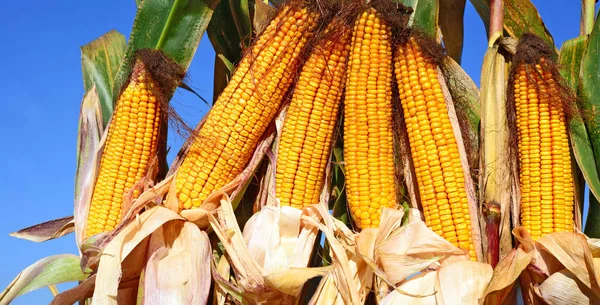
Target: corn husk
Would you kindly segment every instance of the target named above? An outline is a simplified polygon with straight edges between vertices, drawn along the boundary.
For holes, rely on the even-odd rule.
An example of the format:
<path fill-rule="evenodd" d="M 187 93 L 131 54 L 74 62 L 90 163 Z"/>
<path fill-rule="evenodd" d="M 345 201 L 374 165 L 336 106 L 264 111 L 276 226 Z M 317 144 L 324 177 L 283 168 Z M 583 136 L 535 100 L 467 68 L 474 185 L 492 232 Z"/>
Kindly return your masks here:
<path fill-rule="evenodd" d="M 148 254 L 149 256 L 144 272 L 144 304 L 205 304 L 208 298 L 211 282 L 211 274 L 210 265 L 211 261 L 210 242 L 207 234 L 192 223 L 181 221 L 172 221 L 165 224 L 151 236 Z"/>
<path fill-rule="evenodd" d="M 529 235 L 527 231 L 522 228 L 513 229 L 513 234 L 520 244 L 503 259 L 499 263 L 481 301 L 486 304 L 502 304 L 510 289 L 519 281 L 523 295 L 526 304 L 577 304 L 572 302 L 577 302 L 587 299 L 592 303 L 600 301 L 600 289 L 599 282 L 600 268 L 597 250 L 598 239 L 587 239 L 582 233 L 558 232 L 546 235 L 534 242 Z M 573 301 L 568 297 L 572 295 Z"/>
<path fill-rule="evenodd" d="M 318 268 L 298 268 L 307 266 L 319 229 L 313 224 L 321 222 L 321 217 L 325 214 L 329 215 L 325 209 L 319 213 L 311 208 L 300 210 L 289 207 L 278 208 L 270 206 L 265 207 L 248 221 L 243 233 L 236 220 L 231 201 L 227 195 L 221 199 L 221 207 L 217 212 L 216 217 L 209 213 L 211 227 L 223 245 L 227 257 L 235 274 L 235 281 L 231 283 L 253 303 L 268 304 L 294 304 L 305 282 L 314 277 L 325 274 L 332 267 Z M 307 219 L 313 220 L 307 223 Z"/>
<path fill-rule="evenodd" d="M 366 229 L 358 233 L 351 232 L 343 223 L 334 220 L 333 224 L 322 229 L 330 242 L 334 269 L 322 279 L 319 287 L 310 304 L 333 304 L 337 302 L 347 304 L 364 304 L 369 291 L 374 290 L 376 300 L 381 304 L 454 304 L 462 302 L 466 304 L 481 297 L 492 275 L 492 267 L 487 264 L 469 261 L 467 252 L 456 247 L 429 229 L 422 220 L 420 212 L 411 208 L 403 225 L 402 220 L 405 216 L 403 211 L 385 208 L 382 214 L 380 227 L 376 229 Z M 457 278 L 472 283 L 464 286 Z"/>

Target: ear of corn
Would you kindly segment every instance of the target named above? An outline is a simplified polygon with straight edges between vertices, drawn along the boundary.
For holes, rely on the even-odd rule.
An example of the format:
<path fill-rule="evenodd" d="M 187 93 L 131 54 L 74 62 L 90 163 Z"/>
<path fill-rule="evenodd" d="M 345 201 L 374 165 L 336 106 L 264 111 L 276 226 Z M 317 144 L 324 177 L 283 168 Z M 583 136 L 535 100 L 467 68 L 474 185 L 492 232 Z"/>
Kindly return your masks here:
<path fill-rule="evenodd" d="M 399 45 L 394 56 L 395 70 L 404 116 L 406 122 L 410 145 L 421 202 L 426 222 L 433 231 L 442 236 L 448 241 L 469 252 L 472 259 L 476 258 L 471 232 L 471 223 L 465 185 L 464 173 L 461 164 L 457 142 L 454 135 L 441 85 L 438 79 L 438 73 L 436 64 L 424 57 L 414 38 L 410 38 L 406 43 Z"/>
<path fill-rule="evenodd" d="M 392 84 L 391 45 L 391 32 L 389 27 L 378 15 L 377 11 L 372 8 L 362 14 L 355 23 L 349 60 L 344 107 L 344 152 L 348 201 L 353 221 L 361 228 L 378 227 L 383 207 L 395 207 L 397 203 L 396 199 L 393 152 L 391 82 Z"/>
<path fill-rule="evenodd" d="M 142 61 L 138 60 L 134 66 L 133 72 L 129 82 L 117 101 L 100 162 L 99 170 L 90 205 L 86 230 L 86 237 L 114 229 L 120 220 L 123 200 L 123 195 L 133 187 L 135 183 L 146 175 L 150 160 L 156 155 L 159 141 L 159 128 L 161 124 L 162 112 L 158 87 L 146 69 Z M 133 194 L 136 198 L 139 195 L 137 189 Z"/>
<path fill-rule="evenodd" d="M 331 144 L 343 90 L 351 31 L 341 20 L 334 19 L 324 32 L 326 36 L 316 45 L 303 67 L 295 86 L 292 98 L 283 127 L 277 158 L 276 175 L 276 191 L 282 205 L 300 208 L 304 206 L 317 203 L 324 183 L 326 166 L 330 154 Z"/>
<path fill-rule="evenodd" d="M 181 208 L 186 209 L 197 207 L 215 190 L 220 188 L 240 174 L 251 157 L 259 139 L 278 110 L 300 64 L 300 54 L 310 37 L 312 30 L 317 24 L 317 14 L 304 7 L 287 6 L 268 26 L 249 53 L 243 58 L 226 88 L 216 101 L 205 122 L 195 139 L 177 173 L 176 182 L 177 194 Z"/>
<path fill-rule="evenodd" d="M 548 233 L 573 230 L 573 204 L 574 197 L 569 146 L 564 109 L 558 107 L 561 103 L 555 101 L 560 95 L 550 72 L 544 71 L 540 65 L 531 65 L 521 64 L 516 70 L 514 85 L 514 96 L 517 119 L 518 141 L 518 148 L 520 163 L 521 213 L 521 223 L 530 233 L 534 240 Z"/>

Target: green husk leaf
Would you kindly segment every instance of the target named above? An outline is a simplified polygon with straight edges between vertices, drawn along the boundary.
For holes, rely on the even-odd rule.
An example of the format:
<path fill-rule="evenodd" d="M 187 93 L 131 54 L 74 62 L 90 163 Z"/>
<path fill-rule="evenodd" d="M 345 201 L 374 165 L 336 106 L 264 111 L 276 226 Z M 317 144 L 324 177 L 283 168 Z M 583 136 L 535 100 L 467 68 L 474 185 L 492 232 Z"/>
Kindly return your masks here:
<path fill-rule="evenodd" d="M 115 78 L 115 83 L 113 87 L 113 96 L 117 96 L 128 77 L 131 70 L 132 59 L 136 50 L 148 48 L 162 51 L 182 67 L 187 70 L 210 20 L 217 0 L 211 1 L 177 0 L 144 0 L 139 7 L 124 58 Z"/>
<path fill-rule="evenodd" d="M 115 30 L 111 30 L 95 40 L 81 47 L 81 52 L 82 72 L 85 92 L 90 91 L 95 84 L 102 111 L 103 127 L 106 127 L 113 111 L 115 96 L 113 96 L 113 91 L 114 79 L 125 51 L 126 45 L 125 37 Z"/>
<path fill-rule="evenodd" d="M 87 276 L 80 270 L 80 261 L 78 256 L 71 254 L 61 254 L 44 258 L 31 265 L 18 274 L 4 291 L 0 295 L 0 305 L 10 304 L 16 297 L 37 289 L 60 283 L 78 281 L 84 280 Z"/>
<path fill-rule="evenodd" d="M 541 18 L 536 8 L 530 0 L 504 0 L 504 29 L 511 37 L 518 39 L 525 33 L 530 32 L 535 34 L 543 39 L 549 46 L 554 46 L 554 42 L 552 37 Z M 486 27 L 486 32 L 489 33 L 490 5 L 490 0 L 470 0 L 480 16 Z"/>
<path fill-rule="evenodd" d="M 213 92 L 212 105 L 216 101 L 218 97 L 223 91 L 226 87 L 231 76 L 231 72 L 226 65 L 222 59 L 226 57 L 221 54 L 216 54 L 215 57 L 214 73 L 213 80 Z"/>
<path fill-rule="evenodd" d="M 578 111 L 573 111 L 573 115 L 569 123 L 570 135 L 574 156 L 580 170 L 592 193 L 596 198 L 600 198 L 600 176 L 597 171 L 593 148 L 585 125 L 582 117 Z M 581 67 L 581 61 L 587 45 L 587 36 L 583 36 L 570 40 L 564 43 L 560 52 L 559 62 L 561 67 L 561 73 L 565 81 L 575 93 L 580 85 L 580 79 L 579 75 Z M 578 108 L 578 104 L 572 106 Z"/>
<path fill-rule="evenodd" d="M 231 73 L 233 72 L 235 68 L 234 64 L 227 59 L 224 55 L 220 54 L 217 55 L 217 56 L 223 63 L 227 69 L 229 73 Z"/>
<path fill-rule="evenodd" d="M 463 135 L 469 136 L 468 147 L 467 147 L 469 162 L 471 166 L 475 165 L 477 158 L 476 154 L 479 150 L 479 127 L 481 119 L 481 114 L 480 93 L 477 86 L 466 72 L 462 68 L 459 64 L 449 57 L 445 57 L 442 69 L 447 82 L 447 85 L 455 105 L 457 112 L 469 124 L 464 124 L 463 129 Z"/>
<path fill-rule="evenodd" d="M 341 221 L 345 224 L 350 227 L 350 219 L 348 213 L 347 204 L 347 200 L 345 188 L 345 175 L 343 154 L 341 144 L 340 147 L 335 147 L 333 151 L 333 168 L 332 195 L 335 196 L 333 205 L 332 210 L 332 216 Z"/>
<path fill-rule="evenodd" d="M 441 30 L 445 47 L 448 55 L 460 65 L 463 47 L 464 24 L 463 20 L 466 2 L 466 0 L 455 0 L 451 1 L 439 1 L 439 26 Z"/>
<path fill-rule="evenodd" d="M 584 155 L 587 159 L 585 165 L 579 164 L 585 174 L 590 172 L 589 164 L 591 166 L 592 158 L 596 160 L 595 169 L 600 171 L 600 163 L 597 161 L 600 160 L 600 114 L 597 109 L 600 105 L 600 77 L 598 73 L 600 69 L 600 22 L 596 22 L 594 29 L 588 39 L 587 47 L 581 60 L 581 70 L 580 99 L 583 112 L 583 119 L 589 133 L 589 138 L 593 151 L 593 158 L 590 153 L 589 146 L 581 145 L 587 148 Z M 595 181 L 593 187 L 590 181 L 590 188 L 597 198 L 599 198 Z M 580 130 L 574 130 L 571 134 L 575 134 Z M 581 138 L 586 139 L 581 135 L 577 134 Z M 593 216 L 590 214 L 591 217 L 600 217 L 600 216 Z M 583 128 L 580 125 L 579 129 Z"/>
<path fill-rule="evenodd" d="M 414 11 L 409 20 L 408 26 L 413 26 L 423 31 L 431 37 L 436 37 L 438 26 L 438 20 L 439 8 L 437 0 L 394 0 L 412 8 Z"/>

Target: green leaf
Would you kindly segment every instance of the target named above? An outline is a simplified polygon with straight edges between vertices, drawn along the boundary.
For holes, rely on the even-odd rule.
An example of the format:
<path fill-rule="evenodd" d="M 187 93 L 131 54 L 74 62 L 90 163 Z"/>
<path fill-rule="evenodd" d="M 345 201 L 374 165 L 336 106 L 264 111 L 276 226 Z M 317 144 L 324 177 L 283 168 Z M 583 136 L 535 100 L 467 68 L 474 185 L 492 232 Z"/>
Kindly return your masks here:
<path fill-rule="evenodd" d="M 593 151 L 593 159 L 595 159 L 595 168 L 600 171 L 600 163 L 597 161 L 600 160 L 600 114 L 598 110 L 600 106 L 600 86 L 597 85 L 600 83 L 600 75 L 598 72 L 600 69 L 600 22 L 596 22 L 593 30 L 588 39 L 587 47 L 581 60 L 581 80 L 580 89 L 581 106 L 583 110 L 583 116 Z M 592 158 L 588 148 L 588 158 Z"/>
<path fill-rule="evenodd" d="M 532 4 L 530 0 L 504 0 L 504 8 L 505 12 L 504 17 L 504 30 L 511 36 L 518 39 L 525 33 L 530 32 L 539 36 L 548 43 L 549 46 L 554 46 L 554 42 L 552 37 L 541 18 L 536 7 Z M 489 33 L 489 22 L 490 0 L 470 0 L 480 16 L 484 23 L 486 28 L 486 33 Z"/>
<path fill-rule="evenodd" d="M 408 25 L 422 30 L 431 37 L 436 37 L 438 24 L 437 25 L 438 17 L 438 9 L 439 9 L 437 0 L 396 0 L 405 5 L 413 8 L 414 11 L 410 18 Z"/>
<path fill-rule="evenodd" d="M 231 62 L 235 63 L 239 61 L 242 52 L 241 43 L 243 36 L 240 36 L 235 25 L 232 21 L 233 17 L 232 9 L 228 0 L 220 1 L 214 11 L 213 16 L 207 28 L 207 34 L 216 54 L 221 54 L 227 58 Z M 244 35 L 251 34 L 249 33 L 245 33 Z"/>
<path fill-rule="evenodd" d="M 468 124 L 460 127 L 465 127 L 469 130 L 462 130 L 464 135 L 469 137 L 468 141 L 469 147 L 467 147 L 468 152 L 469 162 L 472 166 L 476 164 L 477 154 L 479 150 L 479 127 L 481 119 L 481 106 L 479 97 L 480 95 L 479 90 L 476 85 L 467 73 L 462 69 L 463 68 L 450 57 L 445 57 L 442 67 L 443 73 L 447 81 L 448 88 L 454 101 L 457 114 L 461 120 L 465 119 Z"/>
<path fill-rule="evenodd" d="M 582 36 L 566 41 L 562 46 L 560 51 L 559 62 L 561 69 L 561 75 L 573 91 L 576 92 L 579 85 L 579 76 L 581 69 L 581 60 L 587 45 L 587 36 Z"/>
<path fill-rule="evenodd" d="M 226 57 L 221 54 L 218 54 L 217 56 L 223 63 L 226 67 L 227 69 L 230 73 L 234 71 L 235 67 L 233 63 L 229 61 Z"/>
<path fill-rule="evenodd" d="M 114 79 L 122 58 L 125 52 L 126 44 L 124 36 L 116 31 L 112 30 L 93 41 L 81 47 L 81 52 L 82 70 L 84 86 L 84 91 L 89 92 L 95 84 L 99 97 L 102 111 L 103 127 L 105 127 L 112 114 L 114 100 L 113 91 Z"/>
<path fill-rule="evenodd" d="M 593 148 L 586 127 L 578 109 L 574 109 L 573 116 L 569 123 L 571 143 L 572 142 L 575 159 L 592 193 L 598 198 L 600 198 L 600 176 L 597 171 Z M 564 43 L 561 49 L 559 60 L 562 76 L 573 92 L 577 92 L 579 85 L 579 75 L 582 57 L 585 51 L 587 39 L 584 35 L 570 40 Z M 577 104 L 572 106 L 577 108 Z"/>
<path fill-rule="evenodd" d="M 588 237 L 593 238 L 600 238 L 600 203 L 594 195 L 590 193 L 589 196 L 589 205 L 588 216 L 586 220 L 586 224 L 584 232 Z"/>
<path fill-rule="evenodd" d="M 214 2 L 206 4 L 210 1 L 186 0 L 144 0 L 139 7 L 129 41 L 125 56 L 117 73 L 113 90 L 114 95 L 118 94 L 130 74 L 132 58 L 136 50 L 147 48 L 161 50 L 186 70 L 189 66 L 213 13 L 213 8 L 218 4 Z"/>
<path fill-rule="evenodd" d="M 465 8 L 466 0 L 439 1 L 439 26 L 441 30 L 445 47 L 448 55 L 460 65 L 463 47 L 464 24 L 463 20 Z"/>
<path fill-rule="evenodd" d="M 240 15 L 241 8 L 241 4 L 227 0 L 222 0 L 216 7 L 207 29 L 207 33 L 216 54 L 225 58 L 232 63 L 237 63 L 241 59 L 242 51 L 242 46 L 246 47 L 251 36 L 251 28 L 244 32 L 239 32 L 235 22 L 232 22 L 234 15 Z M 214 75 L 213 102 L 217 98 L 225 87 L 231 76 L 231 72 L 226 70 L 222 60 L 216 59 Z M 247 21 L 241 22 L 244 24 L 249 23 L 249 16 L 242 15 Z"/>
<path fill-rule="evenodd" d="M 71 254 L 63 254 L 46 257 L 31 265 L 18 274 L 15 278 L 0 295 L 0 305 L 10 304 L 16 297 L 37 289 L 51 285 L 67 282 L 81 281 L 88 277 L 80 270 L 80 260 L 78 256 Z"/>

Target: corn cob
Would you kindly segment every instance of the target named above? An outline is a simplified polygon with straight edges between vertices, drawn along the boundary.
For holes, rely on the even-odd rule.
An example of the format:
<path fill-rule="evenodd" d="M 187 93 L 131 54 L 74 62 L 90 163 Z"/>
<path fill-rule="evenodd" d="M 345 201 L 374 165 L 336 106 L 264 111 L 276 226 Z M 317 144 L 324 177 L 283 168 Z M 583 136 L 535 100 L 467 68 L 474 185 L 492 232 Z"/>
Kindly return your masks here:
<path fill-rule="evenodd" d="M 380 17 L 373 7 L 359 16 L 354 28 L 350 53 L 344 105 L 344 156 L 345 160 L 347 193 L 351 214 L 354 221 L 360 228 L 378 227 L 383 207 L 395 207 L 397 203 L 394 179 L 391 84 L 392 80 L 391 49 L 391 29 Z"/>
<path fill-rule="evenodd" d="M 138 181 L 146 175 L 150 160 L 156 155 L 159 141 L 159 128 L 164 117 L 160 102 L 160 94 L 157 84 L 151 77 L 142 61 L 138 59 L 135 64 L 129 82 L 119 97 L 116 106 L 109 129 L 100 163 L 97 180 L 93 191 L 86 229 L 86 237 L 114 229 L 120 220 L 123 200 L 123 195 Z M 133 194 L 136 198 L 140 193 L 135 189 Z"/>
<path fill-rule="evenodd" d="M 340 105 L 345 77 L 347 59 L 351 34 L 350 28 L 338 19 L 334 19 L 325 30 L 325 37 L 315 46 L 303 67 L 295 86 L 292 98 L 283 127 L 277 159 L 276 174 L 276 193 L 282 205 L 295 207 L 300 209 L 304 206 L 317 203 L 324 183 L 326 166 L 330 153 L 333 133 Z"/>
<path fill-rule="evenodd" d="M 181 208 L 186 209 L 197 207 L 214 191 L 219 189 L 239 175 L 251 157 L 259 139 L 278 110 L 286 92 L 292 83 L 294 75 L 300 64 L 300 55 L 318 21 L 317 14 L 302 6 L 287 6 L 281 12 L 267 27 L 251 51 L 242 59 L 231 80 L 209 113 L 202 128 L 197 135 L 177 173 L 176 182 L 177 195 Z"/>
<path fill-rule="evenodd" d="M 566 126 L 565 112 L 559 99 L 560 95 L 552 73 L 542 68 L 540 64 L 533 65 L 521 64 L 516 68 L 514 84 L 514 95 L 517 123 L 518 148 L 520 163 L 521 213 L 521 223 L 530 233 L 534 240 L 548 233 L 573 230 L 573 204 L 574 196 L 569 144 Z M 541 64 L 546 61 L 542 57 Z"/>
<path fill-rule="evenodd" d="M 394 56 L 395 70 L 411 151 L 422 206 L 427 225 L 435 232 L 453 244 L 469 252 L 472 259 L 476 258 L 471 232 L 471 223 L 465 185 L 465 178 L 461 164 L 457 142 L 454 135 L 441 85 L 438 79 L 437 65 L 431 60 L 425 57 L 415 39 L 411 37 L 404 43 L 399 45 Z"/>

